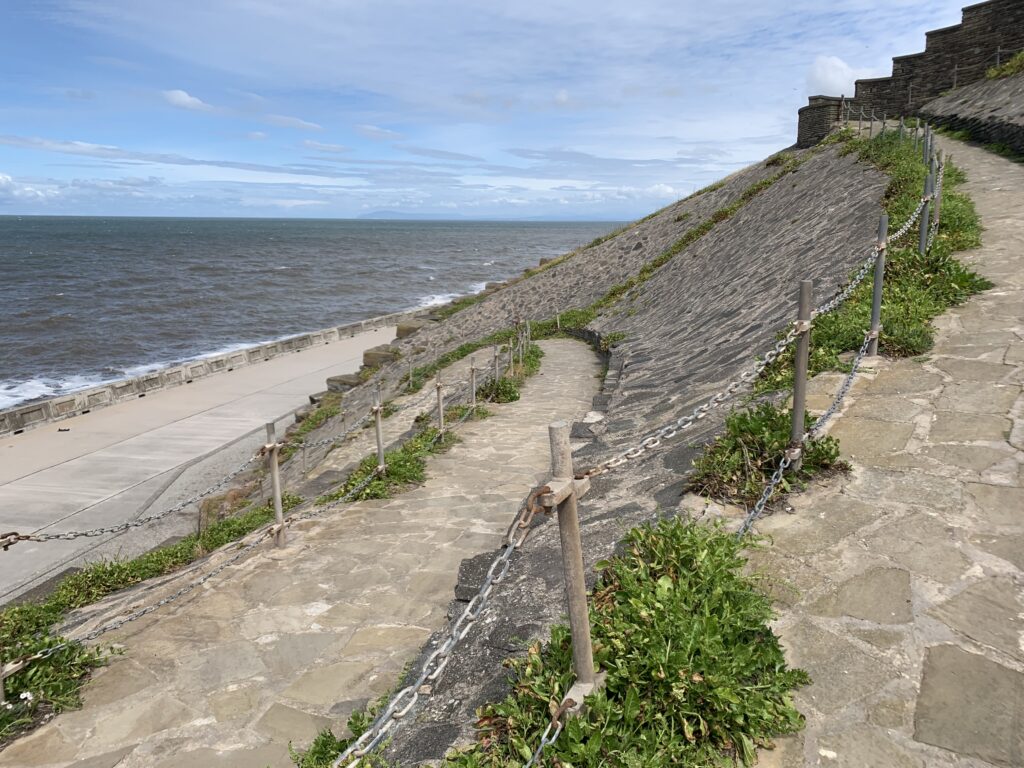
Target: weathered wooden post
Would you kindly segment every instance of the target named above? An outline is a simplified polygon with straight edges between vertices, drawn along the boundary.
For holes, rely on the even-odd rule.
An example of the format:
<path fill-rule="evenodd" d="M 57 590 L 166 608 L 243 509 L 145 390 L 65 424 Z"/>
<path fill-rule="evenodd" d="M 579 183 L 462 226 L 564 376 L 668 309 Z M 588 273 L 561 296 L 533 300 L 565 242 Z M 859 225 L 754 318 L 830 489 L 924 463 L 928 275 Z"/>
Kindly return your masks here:
<path fill-rule="evenodd" d="M 877 242 L 877 251 L 874 274 L 871 320 L 871 334 L 867 354 L 874 357 L 878 354 L 878 339 L 881 329 L 880 316 L 887 246 L 888 218 L 887 214 L 882 214 L 879 219 Z"/>
<path fill-rule="evenodd" d="M 570 428 L 566 421 L 549 424 L 549 434 L 552 462 L 552 480 L 548 483 L 549 493 L 541 496 L 541 504 L 548 509 L 556 506 L 572 641 L 573 668 L 576 679 L 566 698 L 575 700 L 578 709 L 584 697 L 603 684 L 603 676 L 595 673 L 585 581 L 577 501 L 589 488 L 589 480 L 574 480 L 570 440 Z"/>
<path fill-rule="evenodd" d="M 471 406 L 475 409 L 477 402 L 477 383 L 476 376 L 477 370 L 475 366 L 475 358 L 471 356 L 470 378 L 471 400 Z"/>
<path fill-rule="evenodd" d="M 499 369 L 500 365 L 498 357 L 498 347 L 496 344 L 493 349 L 493 377 L 495 382 L 499 381 L 500 375 L 500 371 Z"/>
<path fill-rule="evenodd" d="M 372 409 L 374 414 L 378 462 L 377 469 L 378 474 L 383 475 L 386 471 L 386 467 L 382 423 L 382 415 L 383 407 L 380 384 L 378 383 L 376 390 L 374 407 Z"/>
<path fill-rule="evenodd" d="M 929 199 L 933 192 L 934 186 L 934 179 L 930 173 L 926 178 L 924 184 L 924 194 L 925 202 L 921 213 L 919 225 L 919 254 L 923 256 L 927 250 L 927 244 L 929 224 L 930 206 L 930 201 Z"/>
<path fill-rule="evenodd" d="M 797 336 L 795 352 L 792 418 L 790 448 L 793 457 L 791 466 L 795 472 L 801 465 L 800 449 L 803 441 L 810 338 L 813 281 L 805 280 L 800 282 L 798 305 L 798 318 L 796 324 Z"/>
<path fill-rule="evenodd" d="M 899 119 L 898 137 L 901 144 L 905 137 L 904 121 L 904 117 L 900 114 Z"/>
<path fill-rule="evenodd" d="M 880 134 L 884 137 L 886 133 L 886 129 L 887 113 L 883 111 L 881 126 Z"/>
<path fill-rule="evenodd" d="M 874 125 L 875 117 L 874 112 L 872 107 L 870 112 L 869 123 L 869 140 L 874 137 Z"/>
<path fill-rule="evenodd" d="M 440 374 L 438 371 L 436 381 L 437 402 L 439 431 L 444 433 L 445 427 L 444 404 L 443 391 L 443 387 Z"/>
<path fill-rule="evenodd" d="M 267 440 L 266 449 L 271 476 L 273 504 L 276 524 L 275 529 L 275 543 L 276 547 L 283 547 L 285 540 L 283 509 L 279 465 L 279 452 L 280 446 L 277 441 L 275 424 L 271 422 L 265 425 Z"/>

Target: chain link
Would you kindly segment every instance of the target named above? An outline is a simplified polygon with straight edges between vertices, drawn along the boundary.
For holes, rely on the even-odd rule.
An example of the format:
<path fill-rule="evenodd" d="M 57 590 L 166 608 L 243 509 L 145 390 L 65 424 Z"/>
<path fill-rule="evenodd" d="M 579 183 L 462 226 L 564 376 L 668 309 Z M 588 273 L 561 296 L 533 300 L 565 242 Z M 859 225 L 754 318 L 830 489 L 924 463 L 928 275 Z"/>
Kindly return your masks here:
<path fill-rule="evenodd" d="M 816 437 L 818 433 L 833 415 L 837 412 L 849 391 L 863 359 L 866 355 L 872 336 L 870 332 L 865 334 L 864 340 L 853 361 L 850 370 L 829 407 L 802 436 L 800 442 L 801 448 Z M 741 537 L 749 531 L 755 521 L 764 514 L 765 509 L 777 486 L 782 482 L 785 471 L 792 465 L 793 455 L 787 452 L 764 488 L 760 497 L 746 517 L 737 535 Z"/>

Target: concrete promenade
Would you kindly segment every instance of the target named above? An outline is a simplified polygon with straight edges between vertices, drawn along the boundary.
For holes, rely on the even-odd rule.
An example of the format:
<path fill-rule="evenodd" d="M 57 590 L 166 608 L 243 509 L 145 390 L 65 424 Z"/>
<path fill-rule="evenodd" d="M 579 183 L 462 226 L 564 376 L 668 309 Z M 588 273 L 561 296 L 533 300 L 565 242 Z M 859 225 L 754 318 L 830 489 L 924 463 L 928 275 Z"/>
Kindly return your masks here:
<path fill-rule="evenodd" d="M 546 353 L 541 372 L 526 383 L 519 402 L 490 406 L 492 418 L 458 425 L 460 444 L 428 460 L 426 484 L 387 500 L 359 502 L 291 527 L 283 550 L 264 544 L 186 597 L 103 637 L 103 642 L 119 644 L 124 649 L 85 686 L 82 710 L 64 713 L 0 753 L 0 766 L 29 768 L 287 768 L 289 741 L 304 747 L 320 728 L 331 727 L 340 734 L 350 712 L 391 689 L 433 631 L 445 624 L 461 560 L 498 547 L 524 496 L 549 474 L 548 423 L 582 418 L 599 386 L 597 358 L 587 346 L 573 340 L 540 341 Z M 150 604 L 207 571 L 232 552 L 223 551 L 178 575 L 113 596 L 92 612 L 79 631 L 117 617 L 127 606 Z"/>
<path fill-rule="evenodd" d="M 290 421 L 292 411 L 308 402 L 308 394 L 324 390 L 326 377 L 358 370 L 364 349 L 392 340 L 395 328 L 387 327 L 228 372 L 211 375 L 188 385 L 152 392 L 145 398 L 122 403 L 0 440 L 0 532 L 56 532 L 109 526 L 166 508 L 209 487 L 250 456 L 265 441 L 263 424 L 279 420 L 279 434 Z M 193 507 L 143 529 L 113 536 L 41 543 L 21 542 L 0 555 L 0 601 L 5 601 L 59 573 L 82 557 L 133 555 L 195 528 L 198 513 Z"/>
<path fill-rule="evenodd" d="M 796 702 L 807 718 L 807 730 L 760 754 L 759 766 L 770 768 L 1019 768 L 1024 765 L 1024 313 L 1024 167 L 979 149 L 939 138 L 940 145 L 968 175 L 966 190 L 976 203 L 984 228 L 982 249 L 959 255 L 994 283 L 994 288 L 938 318 L 935 349 L 921 360 L 879 361 L 853 387 L 851 400 L 832 429 L 853 469 L 851 475 L 790 498 L 793 514 L 779 513 L 758 523 L 758 531 L 771 537 L 772 546 L 756 555 L 755 563 L 774 578 L 780 616 L 776 624 L 791 663 L 807 669 L 814 683 L 796 693 Z M 816 379 L 818 405 L 823 407 L 841 376 Z"/>

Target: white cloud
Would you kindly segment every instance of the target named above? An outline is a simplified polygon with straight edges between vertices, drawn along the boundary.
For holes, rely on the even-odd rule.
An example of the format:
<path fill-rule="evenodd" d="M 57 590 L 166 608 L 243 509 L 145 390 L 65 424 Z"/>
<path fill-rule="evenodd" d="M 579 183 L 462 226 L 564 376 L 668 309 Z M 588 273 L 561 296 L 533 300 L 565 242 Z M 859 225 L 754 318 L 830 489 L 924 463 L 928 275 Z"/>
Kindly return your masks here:
<path fill-rule="evenodd" d="M 815 59 L 806 76 L 806 91 L 808 96 L 821 95 L 836 96 L 845 95 L 852 98 L 855 88 L 855 80 L 883 75 L 885 73 L 875 73 L 870 69 L 862 68 L 858 69 L 851 66 L 837 56 L 825 56 L 819 55 Z"/>
<path fill-rule="evenodd" d="M 307 139 L 302 142 L 303 146 L 307 148 L 315 151 L 336 154 L 344 154 L 352 151 L 349 147 L 342 145 L 329 143 L 325 143 Z"/>
<path fill-rule="evenodd" d="M 259 131 L 251 131 L 246 134 L 246 136 L 249 140 L 256 141 L 260 141 L 265 140 L 268 136 L 265 132 Z"/>
<path fill-rule="evenodd" d="M 402 138 L 402 134 L 392 130 L 369 124 L 361 124 L 355 126 L 356 131 L 369 138 L 377 140 L 390 140 Z"/>
<path fill-rule="evenodd" d="M 302 130 L 311 130 L 316 131 L 323 130 L 322 126 L 316 123 L 304 120 L 300 118 L 291 116 L 275 114 L 267 114 L 262 117 L 262 120 L 272 125 L 283 127 L 294 128 Z"/>
<path fill-rule="evenodd" d="M 172 90 L 166 90 L 162 92 L 165 101 L 169 104 L 177 108 L 198 111 L 213 111 L 214 107 L 207 103 L 183 90 L 177 89 Z"/>

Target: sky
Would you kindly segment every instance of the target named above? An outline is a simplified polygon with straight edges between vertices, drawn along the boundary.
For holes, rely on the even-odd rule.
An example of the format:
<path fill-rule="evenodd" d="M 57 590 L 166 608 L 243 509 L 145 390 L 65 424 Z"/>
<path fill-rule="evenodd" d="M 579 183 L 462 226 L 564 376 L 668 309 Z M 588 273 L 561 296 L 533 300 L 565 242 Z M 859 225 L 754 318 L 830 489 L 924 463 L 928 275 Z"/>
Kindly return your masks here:
<path fill-rule="evenodd" d="M 362 0 L 0 0 L 0 215 L 355 217 L 381 215 L 490 219 L 628 220 L 642 216 L 795 142 L 797 111 L 809 95 L 852 93 L 854 78 L 890 75 L 891 57 L 923 50 L 925 31 L 959 23 L 961 2 L 946 0 L 702 0 Z"/>

